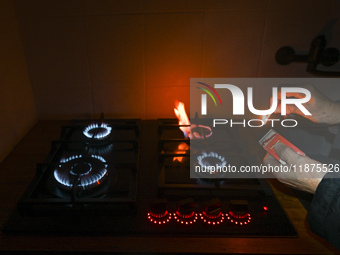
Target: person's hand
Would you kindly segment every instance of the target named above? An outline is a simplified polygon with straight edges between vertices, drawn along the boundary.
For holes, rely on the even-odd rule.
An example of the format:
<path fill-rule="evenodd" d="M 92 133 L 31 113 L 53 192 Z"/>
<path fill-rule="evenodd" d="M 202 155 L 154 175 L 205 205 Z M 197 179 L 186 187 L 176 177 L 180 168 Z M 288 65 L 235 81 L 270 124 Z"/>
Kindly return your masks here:
<path fill-rule="evenodd" d="M 315 165 L 313 171 L 300 171 L 300 169 L 304 170 L 307 164 L 310 170 L 313 168 L 313 164 L 322 164 L 319 162 L 311 159 L 307 156 L 302 156 L 298 154 L 291 148 L 281 143 L 277 143 L 274 148 L 276 152 L 281 159 L 286 162 L 288 167 L 291 165 L 293 166 L 290 172 L 281 172 L 273 173 L 276 178 L 281 182 L 286 184 L 294 188 L 314 194 L 318 185 L 324 176 L 328 171 L 323 171 L 317 172 L 315 167 Z M 276 159 L 269 154 L 267 154 L 264 159 L 263 163 L 266 165 L 277 166 L 281 165 Z"/>
<path fill-rule="evenodd" d="M 313 115 L 305 115 L 294 105 L 287 105 L 286 111 L 287 115 L 292 114 L 290 113 L 298 114 L 314 122 L 318 123 L 335 124 L 340 123 L 340 104 L 332 101 L 319 92 L 317 89 L 310 85 L 304 87 L 311 92 L 311 98 L 308 102 L 304 104 L 305 108 Z M 307 95 L 299 93 L 287 93 L 287 97 L 303 98 Z M 279 102 L 275 113 L 281 113 L 281 105 L 280 103 L 281 93 L 278 93 L 278 98 Z"/>

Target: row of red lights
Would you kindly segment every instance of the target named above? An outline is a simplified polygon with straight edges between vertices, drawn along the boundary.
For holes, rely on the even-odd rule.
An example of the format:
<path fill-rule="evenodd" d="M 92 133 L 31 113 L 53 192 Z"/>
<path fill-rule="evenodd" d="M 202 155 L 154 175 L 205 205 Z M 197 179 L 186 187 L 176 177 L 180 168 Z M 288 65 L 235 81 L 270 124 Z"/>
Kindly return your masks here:
<path fill-rule="evenodd" d="M 195 223 L 199 220 L 210 225 L 218 225 L 222 223 L 226 219 L 231 223 L 238 225 L 246 225 L 250 223 L 251 219 L 251 215 L 249 214 L 238 215 L 230 211 L 229 213 L 224 214 L 220 212 L 219 214 L 215 215 L 210 215 L 205 212 L 199 213 L 192 212 L 192 214 L 186 216 L 182 215 L 177 211 L 174 213 L 170 213 L 167 211 L 162 214 L 155 214 L 148 212 L 147 216 L 150 222 L 159 225 L 165 224 L 169 223 L 172 219 L 181 224 L 186 225 L 191 225 Z"/>
<path fill-rule="evenodd" d="M 251 220 L 251 215 L 249 214 L 240 215 L 236 215 L 232 212 L 230 210 L 229 215 L 227 212 L 226 216 L 228 220 L 232 223 L 236 224 L 237 225 L 247 225 Z"/>
<path fill-rule="evenodd" d="M 234 213 L 235 212 L 230 211 L 229 213 L 231 217 L 238 218 L 236 219 L 241 219 L 245 218 L 250 214 L 242 214 L 242 215 Z"/>

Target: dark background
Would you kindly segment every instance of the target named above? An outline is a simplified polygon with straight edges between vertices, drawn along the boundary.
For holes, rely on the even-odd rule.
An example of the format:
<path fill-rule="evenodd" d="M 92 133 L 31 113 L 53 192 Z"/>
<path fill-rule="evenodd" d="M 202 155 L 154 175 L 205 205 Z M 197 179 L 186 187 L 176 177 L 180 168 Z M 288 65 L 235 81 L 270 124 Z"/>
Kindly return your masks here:
<path fill-rule="evenodd" d="M 110 118 L 136 118 L 149 119 L 174 117 L 172 108 L 176 99 L 185 102 L 189 111 L 189 93 L 190 77 L 314 77 L 305 71 L 306 64 L 298 63 L 282 66 L 276 64 L 274 57 L 278 48 L 289 44 L 298 52 L 307 53 L 312 40 L 321 33 L 325 33 L 329 46 L 340 46 L 340 24 L 336 21 L 340 14 L 340 2 L 335 0 L 191 0 L 156 1 L 151 0 L 0 0 L 0 112 L 1 122 L 0 162 L 5 157 L 39 119 L 64 119 L 98 117 L 102 111 Z"/>

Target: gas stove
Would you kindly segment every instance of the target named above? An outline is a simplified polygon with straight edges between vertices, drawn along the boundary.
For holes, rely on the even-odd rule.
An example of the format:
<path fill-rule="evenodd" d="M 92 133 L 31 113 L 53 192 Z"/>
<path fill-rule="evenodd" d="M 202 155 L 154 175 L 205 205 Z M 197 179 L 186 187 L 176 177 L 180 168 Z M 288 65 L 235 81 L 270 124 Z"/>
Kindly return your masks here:
<path fill-rule="evenodd" d="M 200 178 L 190 178 L 190 150 L 195 142 L 211 143 L 213 135 L 211 130 L 204 122 L 191 127 L 195 139 L 186 139 L 180 129 L 189 127 L 185 125 L 178 125 L 175 119 L 144 120 L 124 119 L 104 119 L 98 120 L 75 120 L 62 128 L 60 138 L 52 143 L 51 150 L 45 161 L 37 165 L 36 174 L 8 221 L 3 227 L 3 232 L 20 233 L 103 234 L 127 235 L 202 236 L 247 236 L 251 237 L 262 236 L 283 236 L 292 237 L 298 235 L 278 202 L 269 184 L 265 179 L 257 178 L 236 179 L 223 176 L 214 179 Z M 221 129 L 224 144 L 229 144 L 226 148 L 229 154 L 228 160 L 235 164 L 249 165 L 257 164 L 257 156 L 253 154 L 243 129 Z"/>

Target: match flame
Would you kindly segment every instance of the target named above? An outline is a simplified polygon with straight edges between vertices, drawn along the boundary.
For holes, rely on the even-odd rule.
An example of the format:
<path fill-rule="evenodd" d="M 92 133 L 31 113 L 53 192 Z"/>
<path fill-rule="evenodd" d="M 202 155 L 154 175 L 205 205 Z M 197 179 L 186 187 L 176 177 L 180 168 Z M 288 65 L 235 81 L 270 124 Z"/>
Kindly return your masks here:
<path fill-rule="evenodd" d="M 190 121 L 187 115 L 185 110 L 184 103 L 177 101 L 175 103 L 176 108 L 175 106 L 174 110 L 175 114 L 179 121 L 179 125 L 189 125 L 189 126 L 185 127 L 180 127 L 180 130 L 185 134 L 183 135 L 187 138 L 190 138 L 190 126 Z"/>
<path fill-rule="evenodd" d="M 174 153 L 179 154 L 186 154 L 188 150 L 191 147 L 186 143 L 184 142 L 179 144 L 176 152 Z M 184 157 L 174 157 L 173 160 L 174 161 L 182 162 Z"/>
<path fill-rule="evenodd" d="M 183 133 L 186 138 L 190 138 L 191 133 L 190 122 L 190 121 L 186 113 L 184 103 L 177 101 L 176 100 L 175 105 L 174 112 L 178 120 L 180 126 L 181 125 L 189 125 L 184 127 L 183 126 L 179 127 L 180 129 Z M 187 143 L 184 142 L 179 144 L 175 154 L 186 154 L 188 151 L 190 147 Z M 184 158 L 185 157 L 174 157 L 173 160 L 174 161 L 182 162 Z"/>

